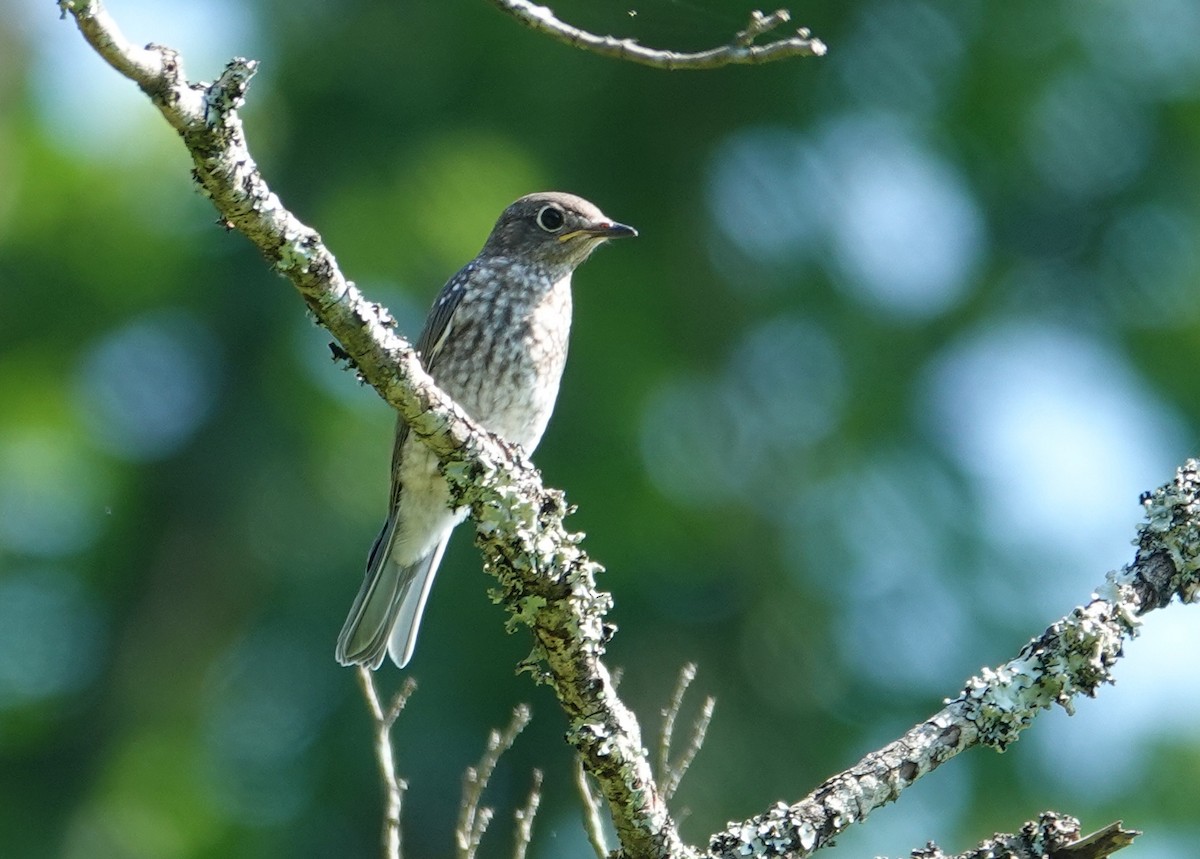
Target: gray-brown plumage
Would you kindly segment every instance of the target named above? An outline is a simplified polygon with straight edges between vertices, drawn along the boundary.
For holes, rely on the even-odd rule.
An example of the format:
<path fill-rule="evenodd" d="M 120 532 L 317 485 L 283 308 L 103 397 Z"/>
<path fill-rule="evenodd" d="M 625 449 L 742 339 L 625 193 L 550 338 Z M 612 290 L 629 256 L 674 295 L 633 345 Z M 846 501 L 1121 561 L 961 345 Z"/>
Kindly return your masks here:
<path fill-rule="evenodd" d="M 571 275 L 596 247 L 608 239 L 636 235 L 636 230 L 608 219 L 594 204 L 574 195 L 549 191 L 520 198 L 502 213 L 479 255 L 448 281 L 434 303 L 416 346 L 424 366 L 439 385 L 482 426 L 531 453 L 543 435 L 555 402 L 566 358 L 571 315 Z M 370 553 L 365 579 L 337 642 L 336 656 L 340 664 L 379 667 L 386 651 L 401 668 L 411 659 L 423 609 L 435 574 L 453 528 L 465 517 L 466 510 L 451 510 L 448 488 L 438 471 L 436 457 L 408 429 L 402 418 L 397 424 L 388 517 Z"/>

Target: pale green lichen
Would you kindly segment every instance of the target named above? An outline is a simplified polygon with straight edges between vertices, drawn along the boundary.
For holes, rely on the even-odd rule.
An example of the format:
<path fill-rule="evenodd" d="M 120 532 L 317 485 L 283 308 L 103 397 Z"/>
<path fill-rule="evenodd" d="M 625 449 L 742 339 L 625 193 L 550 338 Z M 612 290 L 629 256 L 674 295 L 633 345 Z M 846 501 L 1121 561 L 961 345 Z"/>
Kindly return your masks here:
<path fill-rule="evenodd" d="M 286 228 L 281 236 L 281 240 L 276 250 L 276 261 L 274 267 L 282 273 L 294 272 L 307 273 L 314 259 L 311 237 L 302 231 L 290 228 Z"/>
<path fill-rule="evenodd" d="M 1043 635 L 1031 641 L 1017 658 L 996 669 L 985 668 L 980 675 L 969 680 L 962 696 L 958 699 L 965 718 L 975 723 L 983 743 L 1003 749 L 1031 724 L 1038 712 L 1057 703 L 1069 713 L 1074 713 L 1074 698 L 1081 694 L 1093 696 L 1100 685 L 1112 682 L 1111 667 L 1120 655 L 1124 637 L 1133 629 L 1124 622 L 1125 612 L 1104 600 L 1097 599 L 1050 627 Z"/>

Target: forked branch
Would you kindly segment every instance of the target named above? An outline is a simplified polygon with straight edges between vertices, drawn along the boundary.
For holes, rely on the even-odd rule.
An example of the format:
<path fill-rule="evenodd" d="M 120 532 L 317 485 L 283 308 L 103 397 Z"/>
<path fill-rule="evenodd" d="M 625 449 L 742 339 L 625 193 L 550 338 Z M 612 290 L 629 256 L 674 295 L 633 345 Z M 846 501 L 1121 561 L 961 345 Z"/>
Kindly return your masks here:
<path fill-rule="evenodd" d="M 662 711 L 663 718 L 656 773 L 664 801 L 670 801 L 702 746 L 713 714 L 715 699 L 710 696 L 706 698 L 695 721 L 687 744 L 673 760 L 672 751 L 674 729 L 687 691 L 696 676 L 696 664 L 688 663 L 681 668 L 677 684 L 669 704 Z"/>
<path fill-rule="evenodd" d="M 549 7 L 537 5 L 527 0 L 488 0 L 495 6 L 528 27 L 574 47 L 607 57 L 669 70 L 694 70 L 709 69 L 738 64 L 762 64 L 794 57 L 823 56 L 827 46 L 803 27 L 792 35 L 761 45 L 755 43 L 759 37 L 789 22 L 791 15 L 784 8 L 768 15 L 756 10 L 745 29 L 737 33 L 729 44 L 698 52 L 678 52 L 644 47 L 634 39 L 595 35 L 559 19 Z"/>
<path fill-rule="evenodd" d="M 381 840 L 385 859 L 399 859 L 402 854 L 402 843 L 400 823 L 403 798 L 408 784 L 397 775 L 390 731 L 416 688 L 416 681 L 410 676 L 384 709 L 374 684 L 373 672 L 361 666 L 357 672 L 360 685 L 374 724 L 376 760 L 384 790 L 385 800 L 384 820 Z"/>
<path fill-rule="evenodd" d="M 458 859 L 473 859 L 494 814 L 494 809 L 482 805 L 483 795 L 501 756 L 511 748 L 517 737 L 529 723 L 531 715 L 528 705 L 522 704 L 515 708 L 509 724 L 503 731 L 493 730 L 489 735 L 485 751 L 478 765 L 468 768 L 464 776 L 459 818 L 456 827 L 456 845 Z M 528 816 L 528 830 L 532 827 L 533 816 L 541 796 L 536 787 L 526 809 Z M 541 777 L 539 772 L 535 778 L 539 787 Z M 517 844 L 521 845 L 519 825 Z M 518 825 L 522 821 L 518 811 Z"/>

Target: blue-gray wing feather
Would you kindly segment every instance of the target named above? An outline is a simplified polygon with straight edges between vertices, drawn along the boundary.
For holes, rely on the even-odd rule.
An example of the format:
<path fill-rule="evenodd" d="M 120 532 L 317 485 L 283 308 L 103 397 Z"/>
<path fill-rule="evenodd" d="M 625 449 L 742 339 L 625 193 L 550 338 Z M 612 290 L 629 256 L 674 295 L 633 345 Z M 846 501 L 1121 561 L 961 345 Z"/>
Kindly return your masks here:
<path fill-rule="evenodd" d="M 474 263 L 469 263 L 444 285 L 432 307 L 416 345 L 416 349 L 426 371 L 432 373 L 435 369 L 444 339 L 451 327 L 451 321 L 465 294 L 470 277 L 474 269 Z M 404 444 L 407 438 L 408 426 L 402 417 L 398 417 L 392 459 L 392 483 L 390 497 L 390 508 L 393 512 L 398 505 L 402 487 L 397 477 Z M 386 531 L 386 527 L 380 534 L 370 553 L 368 563 L 369 568 L 381 541 Z"/>

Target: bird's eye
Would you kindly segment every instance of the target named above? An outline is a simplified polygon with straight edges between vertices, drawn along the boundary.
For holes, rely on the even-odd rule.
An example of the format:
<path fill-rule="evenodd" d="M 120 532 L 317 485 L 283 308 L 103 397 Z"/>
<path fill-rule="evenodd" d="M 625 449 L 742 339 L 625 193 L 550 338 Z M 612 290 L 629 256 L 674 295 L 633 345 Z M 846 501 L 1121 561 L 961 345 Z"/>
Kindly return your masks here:
<path fill-rule="evenodd" d="M 538 211 L 536 217 L 536 221 L 539 227 L 548 232 L 554 233 L 560 230 L 564 224 L 564 216 L 562 211 L 558 207 L 551 205 L 547 205 Z"/>

